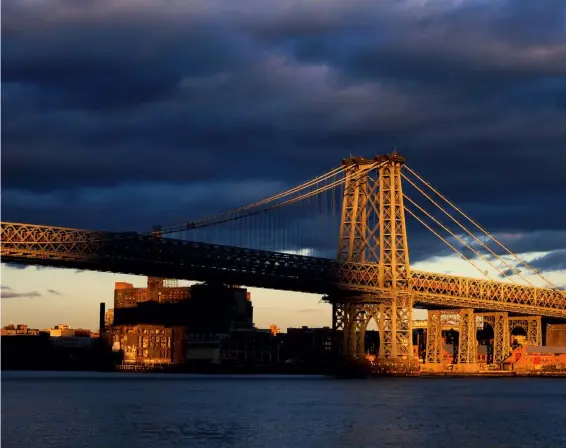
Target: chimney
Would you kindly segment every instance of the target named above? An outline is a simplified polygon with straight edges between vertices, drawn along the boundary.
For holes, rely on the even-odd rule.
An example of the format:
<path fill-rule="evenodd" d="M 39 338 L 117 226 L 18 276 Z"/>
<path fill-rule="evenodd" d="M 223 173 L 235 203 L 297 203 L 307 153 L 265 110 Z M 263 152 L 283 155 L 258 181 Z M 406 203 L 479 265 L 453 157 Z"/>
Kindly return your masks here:
<path fill-rule="evenodd" d="M 104 302 L 100 303 L 99 326 L 99 333 L 101 336 L 105 329 L 105 304 Z"/>

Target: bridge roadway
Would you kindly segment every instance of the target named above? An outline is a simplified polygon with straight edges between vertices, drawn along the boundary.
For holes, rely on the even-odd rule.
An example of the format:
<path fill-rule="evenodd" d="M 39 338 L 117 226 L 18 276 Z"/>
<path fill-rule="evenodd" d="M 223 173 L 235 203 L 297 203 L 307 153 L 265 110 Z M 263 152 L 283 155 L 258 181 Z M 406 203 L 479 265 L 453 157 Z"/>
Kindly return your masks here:
<path fill-rule="evenodd" d="M 103 232 L 1 222 L 1 261 L 66 268 L 183 279 L 198 281 L 219 281 L 246 286 L 321 294 L 352 294 L 353 301 L 377 301 L 392 294 L 391 290 L 378 285 L 379 266 L 375 264 L 347 263 L 321 258 L 155 237 L 133 233 Z M 424 308 L 471 308 L 488 311 L 505 311 L 516 314 L 545 316 L 566 319 L 566 293 L 549 289 L 522 286 L 508 283 L 416 271 L 412 271 L 408 289 L 395 292 L 400 295 L 412 295 L 416 306 Z"/>

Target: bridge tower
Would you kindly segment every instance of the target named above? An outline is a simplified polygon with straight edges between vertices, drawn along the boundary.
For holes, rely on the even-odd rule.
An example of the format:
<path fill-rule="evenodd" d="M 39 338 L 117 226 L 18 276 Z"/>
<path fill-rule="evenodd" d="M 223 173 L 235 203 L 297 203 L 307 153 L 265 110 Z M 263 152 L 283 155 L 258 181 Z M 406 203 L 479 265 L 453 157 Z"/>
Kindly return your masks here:
<path fill-rule="evenodd" d="M 347 357 L 360 358 L 365 355 L 363 342 L 368 323 L 373 318 L 377 322 L 380 336 L 379 361 L 388 363 L 412 359 L 412 300 L 408 292 L 410 271 L 401 179 L 401 170 L 405 160 L 401 155 L 395 153 L 370 159 L 359 157 L 351 157 L 342 161 L 346 174 L 337 257 L 352 274 L 344 276 L 347 282 L 355 283 L 363 278 L 366 282 L 369 275 L 379 291 L 374 295 L 331 297 L 333 305 L 333 329 L 343 331 L 341 353 Z"/>

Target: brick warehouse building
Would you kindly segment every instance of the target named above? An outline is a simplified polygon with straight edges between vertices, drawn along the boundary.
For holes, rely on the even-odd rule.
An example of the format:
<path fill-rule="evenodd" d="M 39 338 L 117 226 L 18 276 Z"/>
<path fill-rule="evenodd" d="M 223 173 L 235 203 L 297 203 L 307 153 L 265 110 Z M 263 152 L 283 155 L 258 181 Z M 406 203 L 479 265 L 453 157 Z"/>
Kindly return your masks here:
<path fill-rule="evenodd" d="M 188 287 L 169 286 L 164 279 L 149 277 L 147 288 L 134 288 L 132 284 L 121 282 L 116 283 L 114 294 L 114 309 L 109 314 L 112 318 L 110 329 L 114 350 L 123 352 L 123 364 L 132 364 L 150 366 L 167 364 L 172 365 L 184 364 L 188 359 L 195 359 L 202 350 L 197 350 L 193 341 L 206 339 L 223 341 L 214 355 L 207 355 L 203 360 L 212 362 L 221 358 L 225 359 L 233 356 L 226 352 L 241 344 L 231 344 L 230 340 L 242 340 L 242 332 L 250 334 L 245 339 L 255 340 L 259 336 L 253 326 L 253 310 L 250 294 L 246 289 L 234 286 L 199 284 Z M 239 355 L 241 359 L 257 359 L 257 355 Z M 247 344 L 257 350 L 257 343 Z M 225 350 L 221 355 L 219 349 Z"/>

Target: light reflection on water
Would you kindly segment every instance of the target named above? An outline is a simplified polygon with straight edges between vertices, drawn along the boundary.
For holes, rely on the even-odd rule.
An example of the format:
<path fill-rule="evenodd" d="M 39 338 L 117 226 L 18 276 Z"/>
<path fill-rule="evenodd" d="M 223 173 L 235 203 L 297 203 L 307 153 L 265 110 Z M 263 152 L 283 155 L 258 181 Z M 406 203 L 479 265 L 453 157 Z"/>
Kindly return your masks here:
<path fill-rule="evenodd" d="M 363 380 L 339 380 L 320 377 L 171 375 L 123 373 L 117 374 L 45 372 L 2 372 L 2 447 L 161 447 L 178 446 L 201 447 L 348 447 L 566 447 L 566 379 L 536 378 L 395 378 Z"/>

